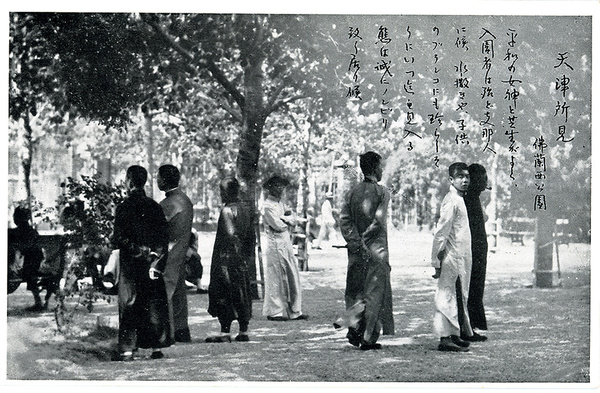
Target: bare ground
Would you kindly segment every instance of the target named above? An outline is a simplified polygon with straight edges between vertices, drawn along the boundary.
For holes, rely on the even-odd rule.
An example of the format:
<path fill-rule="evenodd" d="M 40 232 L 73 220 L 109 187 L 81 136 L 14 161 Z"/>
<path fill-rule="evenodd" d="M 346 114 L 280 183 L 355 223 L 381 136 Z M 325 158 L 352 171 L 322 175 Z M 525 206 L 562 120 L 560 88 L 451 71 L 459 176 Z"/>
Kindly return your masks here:
<path fill-rule="evenodd" d="M 207 314 L 208 297 L 191 291 L 188 297 L 192 343 L 178 344 L 164 350 L 166 358 L 151 361 L 143 351 L 137 361 L 125 363 L 110 360 L 116 341 L 115 331 L 107 328 L 97 329 L 96 322 L 99 316 L 115 318 L 117 314 L 116 303 L 99 302 L 92 313 L 81 311 L 68 334 L 57 333 L 52 312 L 36 313 L 22 311 L 31 301 L 31 296 L 22 286 L 7 298 L 7 381 L 36 380 L 149 381 L 272 382 L 466 382 L 489 383 L 520 382 L 567 382 L 590 383 L 590 246 L 582 244 L 560 245 L 561 285 L 547 290 L 533 287 L 533 248 L 530 239 L 525 246 L 512 245 L 503 238 L 497 251 L 489 254 L 485 301 L 489 328 L 487 342 L 473 344 L 469 353 L 441 353 L 436 350 L 437 342 L 431 332 L 435 283 L 428 260 L 432 236 L 426 233 L 399 232 L 389 236 L 396 329 L 395 336 L 382 336 L 383 349 L 375 351 L 359 351 L 346 342 L 344 331 L 334 329 L 331 324 L 342 310 L 346 261 L 345 250 L 328 247 L 311 251 L 310 271 L 300 273 L 303 284 L 303 311 L 311 317 L 308 321 L 269 322 L 261 315 L 262 301 L 254 302 L 254 317 L 250 326 L 251 342 L 204 344 L 204 338 L 219 333 L 219 323 Z M 213 234 L 203 233 L 201 237 L 203 265 L 208 272 Z"/>

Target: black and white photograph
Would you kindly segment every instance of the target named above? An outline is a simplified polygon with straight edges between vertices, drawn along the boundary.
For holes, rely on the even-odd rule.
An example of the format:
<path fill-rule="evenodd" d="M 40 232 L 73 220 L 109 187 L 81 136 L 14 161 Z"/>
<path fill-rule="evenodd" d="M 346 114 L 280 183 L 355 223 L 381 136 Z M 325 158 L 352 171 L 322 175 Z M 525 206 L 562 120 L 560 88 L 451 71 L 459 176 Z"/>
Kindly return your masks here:
<path fill-rule="evenodd" d="M 372 389 L 599 389 L 598 304 L 591 282 L 599 280 L 591 265 L 593 246 L 592 172 L 593 56 L 599 5 L 594 1 L 439 1 L 414 4 L 287 4 L 128 4 L 60 5 L 10 2 L 6 10 L 8 91 L 4 164 L 7 235 L 1 244 L 7 255 L 0 369 L 3 386 L 11 392 L 27 387 L 57 390 L 113 388 Z"/>

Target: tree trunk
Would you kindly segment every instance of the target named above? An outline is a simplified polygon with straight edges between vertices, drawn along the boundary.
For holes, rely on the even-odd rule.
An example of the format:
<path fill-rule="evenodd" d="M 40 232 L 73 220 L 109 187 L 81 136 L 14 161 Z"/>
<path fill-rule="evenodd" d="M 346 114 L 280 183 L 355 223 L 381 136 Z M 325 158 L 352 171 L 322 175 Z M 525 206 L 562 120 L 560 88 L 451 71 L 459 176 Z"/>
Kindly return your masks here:
<path fill-rule="evenodd" d="M 154 147 L 153 124 L 152 115 L 149 110 L 143 110 L 144 116 L 144 127 L 146 132 L 148 136 L 147 146 L 148 178 L 148 185 L 149 197 L 153 199 L 154 193 L 154 180 L 155 176 L 154 159 Z"/>
<path fill-rule="evenodd" d="M 254 227 L 258 230 L 259 220 L 256 200 L 257 192 L 257 185 L 258 165 L 264 122 L 266 117 L 265 110 L 264 93 L 262 84 L 263 78 L 262 69 L 263 57 L 252 57 L 244 69 L 245 104 L 243 110 L 243 123 L 238 154 L 236 164 L 237 176 L 241 186 L 241 201 L 247 208 L 253 218 Z M 252 298 L 259 299 L 256 275 L 256 264 L 250 263 L 249 270 Z M 253 250 L 252 260 L 256 261 L 256 249 Z"/>
<path fill-rule="evenodd" d="M 26 192 L 26 200 L 27 208 L 30 209 L 32 208 L 32 200 L 31 177 L 32 164 L 33 150 L 33 131 L 30 124 L 29 114 L 27 112 L 24 117 L 24 125 L 25 133 L 24 137 L 25 141 L 25 155 L 21 161 L 24 173 L 24 181 Z"/>

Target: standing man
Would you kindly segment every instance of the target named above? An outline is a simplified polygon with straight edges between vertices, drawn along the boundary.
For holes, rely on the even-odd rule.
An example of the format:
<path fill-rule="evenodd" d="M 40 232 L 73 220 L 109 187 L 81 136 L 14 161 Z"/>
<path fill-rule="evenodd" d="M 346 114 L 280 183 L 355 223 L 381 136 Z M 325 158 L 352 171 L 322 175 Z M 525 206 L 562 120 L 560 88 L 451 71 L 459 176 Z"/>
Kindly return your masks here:
<path fill-rule="evenodd" d="M 471 239 L 472 265 L 467 308 L 472 329 L 488 330 L 483 301 L 487 262 L 488 245 L 485 224 L 486 219 L 483 210 L 480 199 L 480 194 L 488 188 L 488 178 L 485 168 L 479 164 L 474 163 L 469 166 L 470 183 L 466 194 L 464 198 L 469 220 Z M 474 331 L 473 336 L 462 338 L 468 341 L 484 341 L 488 338 Z"/>
<path fill-rule="evenodd" d="M 337 237 L 335 230 L 335 219 L 333 215 L 333 209 L 332 205 L 333 197 L 333 193 L 327 191 L 326 198 L 322 205 L 321 209 L 320 226 L 319 234 L 314 246 L 315 249 L 321 249 L 321 244 L 326 237 L 331 241 L 332 240 Z"/>
<path fill-rule="evenodd" d="M 238 181 L 233 177 L 228 177 L 220 182 L 220 192 L 223 205 L 219 217 L 212 257 L 210 280 L 208 292 L 209 302 L 208 311 L 210 315 L 218 318 L 221 329 L 221 335 L 206 338 L 205 342 L 231 342 L 230 332 L 232 321 L 237 320 L 239 327 L 239 334 L 235 337 L 235 341 L 249 342 L 248 330 L 249 322 L 252 316 L 252 302 L 248 269 L 249 263 L 253 263 L 252 252 L 254 245 L 253 229 L 251 217 L 238 197 L 240 186 Z"/>
<path fill-rule="evenodd" d="M 392 310 L 392 299 L 387 234 L 387 213 L 390 195 L 384 187 L 378 184 L 382 177 L 382 156 L 371 151 L 360 156 L 360 166 L 364 176 L 364 181 L 353 188 L 347 195 L 340 214 L 340 226 L 342 234 L 347 243 L 348 253 L 348 266 L 345 297 L 346 311 L 358 310 L 357 325 L 349 327 L 347 337 L 351 344 L 363 350 L 378 349 L 382 347 L 377 341 L 382 330 L 384 335 L 394 335 L 394 324 Z"/>
<path fill-rule="evenodd" d="M 441 339 L 437 349 L 441 351 L 462 352 L 468 351 L 469 342 L 461 340 L 461 336 L 473 336 L 466 307 L 468 298 L 471 272 L 471 236 L 468 217 L 464 199 L 470 182 L 469 170 L 465 163 L 459 162 L 449 166 L 449 173 L 450 189 L 442 201 L 437 229 L 433 239 L 431 262 L 435 270 L 434 279 L 438 279 L 438 284 L 435 296 L 435 311 L 433 325 L 434 333 Z"/>
<path fill-rule="evenodd" d="M 162 210 L 158 203 L 146 196 L 143 188 L 147 178 L 147 171 L 143 167 L 135 165 L 128 168 L 126 176 L 126 185 L 129 196 L 116 208 L 113 238 L 113 244 L 120 252 L 120 265 L 118 281 L 119 326 L 118 345 L 119 356 L 117 360 L 128 361 L 133 360 L 133 352 L 139 348 L 152 348 L 152 359 L 159 359 L 164 356 L 160 349 L 171 345 L 169 317 L 166 291 L 164 282 L 160 274 L 165 268 L 168 242 L 167 223 Z"/>
<path fill-rule="evenodd" d="M 185 261 L 191 238 L 193 218 L 193 206 L 189 198 L 179 189 L 180 173 L 174 165 L 162 165 L 158 171 L 157 182 L 160 190 L 165 192 L 165 198 L 160 203 L 168 223 L 168 236 L 169 244 L 168 258 L 164 277 L 168 296 L 172 337 L 176 342 L 190 342 L 191 338 L 188 323 L 188 310 L 185 279 L 186 275 Z"/>

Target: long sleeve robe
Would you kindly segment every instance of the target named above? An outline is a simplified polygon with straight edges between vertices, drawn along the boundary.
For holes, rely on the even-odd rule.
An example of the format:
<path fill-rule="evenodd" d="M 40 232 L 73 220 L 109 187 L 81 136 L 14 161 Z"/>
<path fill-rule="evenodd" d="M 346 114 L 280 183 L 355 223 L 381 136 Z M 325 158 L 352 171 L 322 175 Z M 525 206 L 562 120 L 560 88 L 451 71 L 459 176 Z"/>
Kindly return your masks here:
<path fill-rule="evenodd" d="M 166 290 L 163 277 L 151 281 L 148 270 L 152 267 L 164 272 L 167 255 L 168 236 L 166 220 L 161 207 L 141 190 L 134 190 L 116 210 L 113 240 L 114 246 L 120 250 L 118 297 L 119 309 L 119 333 L 118 344 L 120 352 L 132 351 L 137 348 L 157 348 L 169 346 L 173 342 L 171 338 Z M 149 257 L 149 251 L 162 256 L 158 259 Z"/>
<path fill-rule="evenodd" d="M 284 215 L 285 211 L 283 204 L 270 196 L 264 201 L 263 210 L 263 221 L 267 238 L 266 264 L 265 297 L 263 307 L 263 315 L 272 317 L 279 316 L 295 318 L 301 315 L 302 292 L 298 268 L 287 224 L 281 219 Z"/>
<path fill-rule="evenodd" d="M 190 242 L 193 220 L 193 206 L 190 200 L 179 188 L 166 192 L 166 197 L 160 203 L 168 223 L 168 230 L 169 248 L 164 277 L 169 303 L 171 330 L 174 337 L 179 332 L 184 333 L 189 332 L 188 321 L 188 310 L 185 280 L 185 267 L 186 255 Z"/>
<path fill-rule="evenodd" d="M 211 264 L 210 282 L 208 290 L 209 302 L 208 313 L 214 317 L 227 321 L 238 320 L 248 322 L 252 315 L 252 303 L 248 270 L 249 263 L 254 263 L 251 259 L 254 242 L 252 222 L 250 217 L 240 202 L 232 202 L 223 207 L 219 216 Z"/>
<path fill-rule="evenodd" d="M 457 279 L 460 279 L 460 292 L 462 296 L 461 300 L 463 305 L 467 304 L 471 271 L 471 236 L 466 208 L 463 197 L 459 195 L 453 186 L 444 198 L 440 210 L 440 217 L 433 241 L 431 263 L 434 268 L 442 268 L 435 296 L 434 333 L 439 337 L 454 335 L 460 335 L 461 331 L 457 293 Z M 470 336 L 472 332 L 466 307 L 463 307 L 463 317 L 465 322 L 462 327 L 464 333 Z M 443 262 L 437 257 L 442 250 L 444 253 Z"/>
<path fill-rule="evenodd" d="M 367 177 L 365 181 L 355 186 L 347 195 L 340 214 L 340 228 L 348 247 L 348 266 L 346 282 L 345 301 L 347 310 L 351 310 L 358 303 L 364 302 L 364 311 L 359 317 L 358 329 L 350 328 L 349 335 L 357 335 L 357 339 L 365 343 L 372 344 L 376 342 L 381 331 L 386 335 L 394 335 L 394 323 L 392 311 L 392 298 L 390 278 L 390 270 L 387 235 L 387 212 L 390 196 L 388 190 Z"/>

